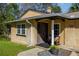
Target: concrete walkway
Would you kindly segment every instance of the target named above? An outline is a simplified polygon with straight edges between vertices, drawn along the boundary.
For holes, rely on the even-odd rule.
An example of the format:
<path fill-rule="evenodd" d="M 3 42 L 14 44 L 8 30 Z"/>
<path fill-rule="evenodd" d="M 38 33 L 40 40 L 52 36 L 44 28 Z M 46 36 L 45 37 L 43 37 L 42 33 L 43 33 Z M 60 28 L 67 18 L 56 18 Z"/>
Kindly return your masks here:
<path fill-rule="evenodd" d="M 32 49 L 25 51 L 24 51 L 18 54 L 17 56 L 38 56 L 38 52 L 41 52 L 46 50 L 46 48 L 38 47 Z"/>
<path fill-rule="evenodd" d="M 47 48 L 39 47 L 37 47 L 35 48 L 21 52 L 16 56 L 39 56 L 37 55 L 42 56 L 57 56 L 55 55 L 50 54 L 47 50 Z M 69 56 L 77 56 L 79 55 L 75 52 L 73 50 Z M 41 53 L 42 51 L 43 55 Z M 45 51 L 45 52 L 44 53 L 44 51 Z M 39 55 L 39 53 L 40 53 L 40 54 Z M 47 54 L 46 55 L 46 53 L 47 53 Z"/>

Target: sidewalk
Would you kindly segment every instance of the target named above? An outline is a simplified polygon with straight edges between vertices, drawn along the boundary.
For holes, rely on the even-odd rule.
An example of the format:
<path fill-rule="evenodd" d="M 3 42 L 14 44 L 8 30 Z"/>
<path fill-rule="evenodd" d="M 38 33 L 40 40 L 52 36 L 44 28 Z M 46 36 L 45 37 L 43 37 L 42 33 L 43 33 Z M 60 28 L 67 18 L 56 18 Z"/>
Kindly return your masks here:
<path fill-rule="evenodd" d="M 26 51 L 24 51 L 18 54 L 17 56 L 38 56 L 38 52 L 41 52 L 46 50 L 46 49 L 39 47 L 37 47 Z"/>

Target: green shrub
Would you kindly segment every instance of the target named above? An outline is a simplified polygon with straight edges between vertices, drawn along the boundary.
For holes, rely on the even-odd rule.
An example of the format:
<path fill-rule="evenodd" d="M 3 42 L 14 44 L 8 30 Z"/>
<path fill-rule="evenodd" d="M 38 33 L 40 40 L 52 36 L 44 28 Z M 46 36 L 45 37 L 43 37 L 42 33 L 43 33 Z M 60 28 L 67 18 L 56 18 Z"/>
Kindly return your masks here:
<path fill-rule="evenodd" d="M 59 49 L 59 47 L 55 45 L 53 45 L 48 48 L 52 49 Z"/>
<path fill-rule="evenodd" d="M 8 36 L 0 35 L 0 40 L 5 40 L 10 41 L 10 38 L 6 37 Z"/>

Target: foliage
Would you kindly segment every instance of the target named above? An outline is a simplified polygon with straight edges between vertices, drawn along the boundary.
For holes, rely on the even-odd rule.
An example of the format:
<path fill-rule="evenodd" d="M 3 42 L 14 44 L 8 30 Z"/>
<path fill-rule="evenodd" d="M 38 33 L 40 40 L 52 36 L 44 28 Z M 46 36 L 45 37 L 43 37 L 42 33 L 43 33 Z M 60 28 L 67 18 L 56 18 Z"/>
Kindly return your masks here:
<path fill-rule="evenodd" d="M 8 4 L 6 7 L 6 12 L 7 16 L 6 14 L 7 20 L 15 20 L 19 15 L 19 6 L 16 4 L 11 3 L 13 4 Z M 16 18 L 16 16 L 17 16 L 17 17 Z"/>
<path fill-rule="evenodd" d="M 57 13 L 61 12 L 61 8 L 59 7 L 57 3 L 30 3 L 32 4 L 27 3 L 29 4 L 25 3 L 20 5 L 23 6 L 22 11 L 29 8 L 32 9 L 37 10 L 43 12 L 47 12 L 47 10 L 49 7 L 53 10 L 51 11 Z"/>
<path fill-rule="evenodd" d="M 56 5 L 51 7 L 52 11 L 52 12 L 56 13 L 60 13 L 61 12 L 61 8 L 58 6 Z"/>
<path fill-rule="evenodd" d="M 37 10 L 43 12 L 47 12 L 47 8 L 50 7 L 51 7 L 52 4 L 50 3 L 27 3 L 29 4 L 25 3 L 19 4 L 22 5 L 20 6 L 24 8 L 21 8 L 22 12 L 30 8 L 30 9 Z"/>
<path fill-rule="evenodd" d="M 79 3 L 73 3 L 69 10 L 69 12 L 74 12 L 79 11 Z"/>
<path fill-rule="evenodd" d="M 7 28 L 5 23 L 3 22 L 7 21 L 6 22 L 11 20 L 15 20 L 17 18 L 16 15 L 18 16 L 19 14 L 19 8 L 17 4 L 12 4 L 14 3 L 10 4 L 2 3 L 0 5 L 0 35 L 6 35 L 7 31 Z"/>
<path fill-rule="evenodd" d="M 48 48 L 52 49 L 59 49 L 59 47 L 55 45 L 53 45 Z"/>
<path fill-rule="evenodd" d="M 8 36 L 0 35 L 0 41 L 4 41 L 2 40 L 7 41 L 5 40 L 10 41 L 10 38 L 6 37 Z"/>
<path fill-rule="evenodd" d="M 0 6 L 0 21 L 13 20 L 16 18 L 16 14 L 18 17 L 19 13 L 19 9 L 18 5 L 13 3 L 12 4 L 8 4 L 4 3 L 6 4 L 1 3 Z"/>

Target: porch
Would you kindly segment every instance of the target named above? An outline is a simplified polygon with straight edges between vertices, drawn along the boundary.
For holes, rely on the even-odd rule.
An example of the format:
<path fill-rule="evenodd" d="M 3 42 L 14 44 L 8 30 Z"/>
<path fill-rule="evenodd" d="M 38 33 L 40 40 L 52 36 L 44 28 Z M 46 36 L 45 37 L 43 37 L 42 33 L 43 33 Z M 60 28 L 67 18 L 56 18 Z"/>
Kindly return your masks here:
<path fill-rule="evenodd" d="M 64 43 L 64 28 L 61 24 L 65 23 L 60 19 L 61 20 L 49 19 L 40 19 L 38 20 L 32 20 L 31 23 L 32 23 L 31 30 L 31 35 L 32 45 L 38 45 L 44 43 L 48 44 L 49 46 L 52 45 L 64 45 L 65 41 Z"/>

